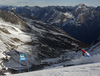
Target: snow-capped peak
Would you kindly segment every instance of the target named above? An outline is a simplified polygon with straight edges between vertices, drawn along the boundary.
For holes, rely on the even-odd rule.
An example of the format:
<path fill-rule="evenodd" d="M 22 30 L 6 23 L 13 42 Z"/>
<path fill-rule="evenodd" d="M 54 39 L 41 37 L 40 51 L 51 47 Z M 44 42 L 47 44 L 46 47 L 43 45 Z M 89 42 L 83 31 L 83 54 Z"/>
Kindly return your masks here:
<path fill-rule="evenodd" d="M 82 3 L 81 3 L 78 5 L 76 6 L 81 8 L 83 7 L 86 7 L 86 5 Z"/>
<path fill-rule="evenodd" d="M 82 9 L 87 9 L 87 6 L 85 4 L 81 3 L 78 5 L 76 5 L 75 9 L 76 7 L 76 11 L 77 10 L 81 8 Z"/>

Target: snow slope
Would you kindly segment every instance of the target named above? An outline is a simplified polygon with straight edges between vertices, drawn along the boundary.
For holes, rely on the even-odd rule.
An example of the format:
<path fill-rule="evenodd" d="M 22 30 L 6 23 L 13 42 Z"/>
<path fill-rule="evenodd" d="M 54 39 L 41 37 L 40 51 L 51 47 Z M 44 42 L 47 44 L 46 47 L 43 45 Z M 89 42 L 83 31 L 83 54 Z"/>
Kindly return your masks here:
<path fill-rule="evenodd" d="M 45 67 L 44 70 L 42 70 L 30 72 L 18 74 L 14 74 L 14 75 L 15 76 L 81 76 L 79 75 L 84 76 L 100 76 L 100 51 L 99 53 L 100 47 L 99 48 L 100 45 L 96 46 L 98 47 L 92 48 L 95 46 L 100 43 L 98 41 L 98 43 L 92 46 L 91 47 L 90 49 L 92 50 L 96 50 L 88 53 L 92 54 L 91 55 L 91 57 L 84 57 L 79 55 L 80 53 L 80 51 L 76 53 L 78 54 L 75 56 L 76 59 L 69 61 L 64 62 L 59 64 L 54 64 L 51 66 Z M 65 67 L 61 66 L 64 65 L 65 63 L 66 65 L 69 64 L 76 64 L 73 66 L 69 66 Z M 6 75 L 9 76 L 14 76 L 10 74 L 9 74 Z"/>
<path fill-rule="evenodd" d="M 25 73 L 17 74 L 13 75 L 9 74 L 6 76 L 81 76 L 79 75 L 84 76 L 100 76 L 100 63 L 94 63 L 92 64 L 88 64 L 75 66 L 67 67 L 61 67 L 63 66 L 56 68 L 50 69 L 46 69 L 41 71 L 37 71 Z"/>

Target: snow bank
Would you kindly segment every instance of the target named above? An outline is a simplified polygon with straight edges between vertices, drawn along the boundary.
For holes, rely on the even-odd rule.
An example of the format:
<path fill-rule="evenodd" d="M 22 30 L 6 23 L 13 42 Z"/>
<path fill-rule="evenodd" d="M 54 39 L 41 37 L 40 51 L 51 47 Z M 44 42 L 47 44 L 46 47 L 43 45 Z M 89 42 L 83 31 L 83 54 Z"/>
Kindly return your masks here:
<path fill-rule="evenodd" d="M 98 55 L 94 55 L 90 57 L 82 57 L 74 60 L 73 59 L 71 63 L 76 64 L 89 63 L 95 63 L 100 62 L 100 54 L 96 54 Z"/>

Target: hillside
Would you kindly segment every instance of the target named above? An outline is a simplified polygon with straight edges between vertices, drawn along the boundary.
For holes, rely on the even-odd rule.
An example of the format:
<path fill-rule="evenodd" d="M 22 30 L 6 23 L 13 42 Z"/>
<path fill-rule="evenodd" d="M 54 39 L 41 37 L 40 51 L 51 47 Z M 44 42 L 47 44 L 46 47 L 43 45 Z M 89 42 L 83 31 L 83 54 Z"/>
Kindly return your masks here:
<path fill-rule="evenodd" d="M 87 45 L 77 40 L 66 33 L 60 29 L 50 25 L 46 23 L 44 23 L 38 20 L 33 20 L 23 17 L 21 17 L 10 12 L 0 10 L 0 47 L 0 52 L 1 56 L 0 57 L 1 67 L 6 67 L 18 70 L 20 66 L 19 63 L 19 53 L 26 53 L 28 62 L 29 62 L 29 67 L 33 66 L 31 65 L 39 65 L 41 61 L 41 60 L 46 59 L 60 57 L 61 55 L 63 56 L 66 51 L 67 55 L 69 52 L 75 52 L 75 48 L 72 43 L 73 41 L 77 47 L 86 47 Z M 21 64 L 24 69 L 26 68 L 26 63 L 23 61 Z M 72 56 L 69 57 L 72 58 Z M 40 68 L 38 66 L 36 67 Z"/>

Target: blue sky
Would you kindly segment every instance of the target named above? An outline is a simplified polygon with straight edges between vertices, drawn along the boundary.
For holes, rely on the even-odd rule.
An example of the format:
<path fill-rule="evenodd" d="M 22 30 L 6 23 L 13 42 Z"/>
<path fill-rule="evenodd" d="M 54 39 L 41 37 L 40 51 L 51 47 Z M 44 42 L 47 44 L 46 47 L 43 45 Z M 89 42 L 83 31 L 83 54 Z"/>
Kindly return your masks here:
<path fill-rule="evenodd" d="M 83 3 L 89 6 L 100 6 L 100 0 L 0 0 L 0 5 L 8 5 L 21 6 L 26 6 L 24 5 L 33 6 L 43 6 L 54 5 L 58 5 L 63 6 L 61 5 L 65 6 L 69 6 L 67 5 L 71 6 L 74 6 L 80 4 L 78 3 Z"/>

